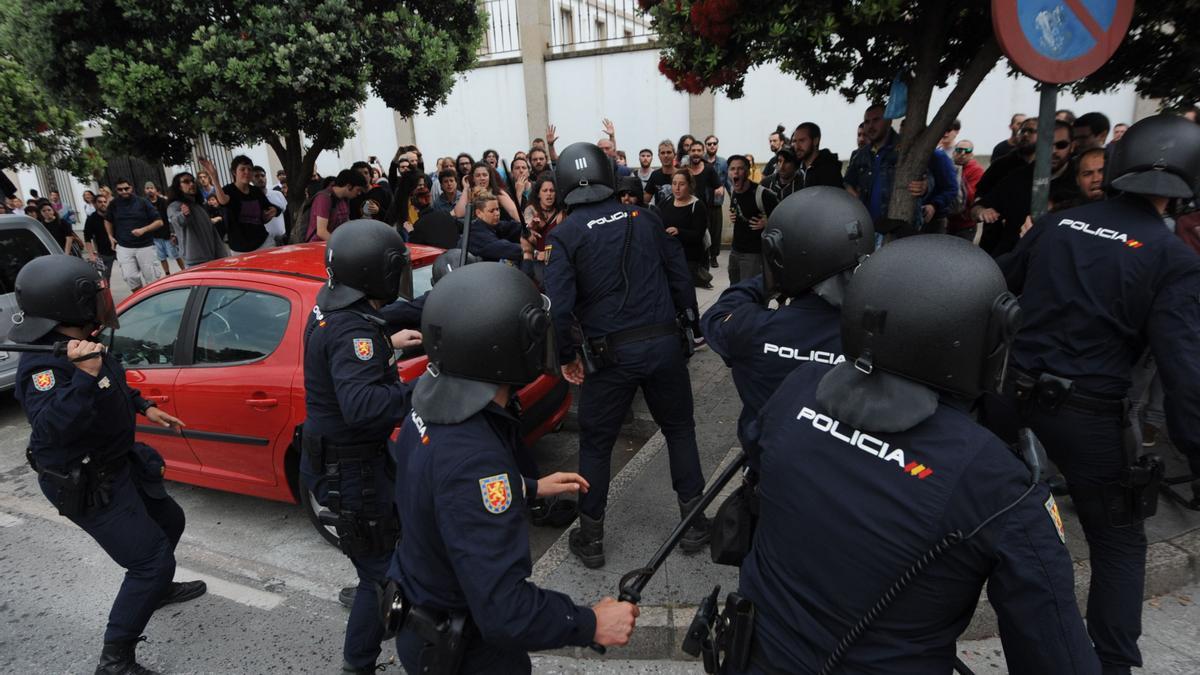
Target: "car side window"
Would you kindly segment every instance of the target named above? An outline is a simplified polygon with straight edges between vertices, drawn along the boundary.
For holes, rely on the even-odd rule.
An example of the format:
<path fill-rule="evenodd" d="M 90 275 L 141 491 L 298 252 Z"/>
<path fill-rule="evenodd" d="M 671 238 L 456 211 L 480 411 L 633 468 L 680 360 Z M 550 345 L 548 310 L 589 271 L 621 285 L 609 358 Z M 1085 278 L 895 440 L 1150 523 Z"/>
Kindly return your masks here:
<path fill-rule="evenodd" d="M 195 364 L 226 364 L 258 360 L 271 354 L 281 342 L 290 317 L 291 303 L 282 297 L 247 289 L 223 288 L 211 288 L 207 293 L 200 316 L 194 358 Z"/>
<path fill-rule="evenodd" d="M 110 344 L 110 351 L 127 367 L 174 366 L 175 350 L 180 326 L 191 289 L 183 288 L 157 294 L 143 300 L 119 316 L 120 327 L 114 330 Z"/>
<path fill-rule="evenodd" d="M 17 273 L 28 262 L 34 258 L 50 253 L 44 243 L 29 229 L 0 229 L 0 294 L 10 293 L 14 291 Z"/>

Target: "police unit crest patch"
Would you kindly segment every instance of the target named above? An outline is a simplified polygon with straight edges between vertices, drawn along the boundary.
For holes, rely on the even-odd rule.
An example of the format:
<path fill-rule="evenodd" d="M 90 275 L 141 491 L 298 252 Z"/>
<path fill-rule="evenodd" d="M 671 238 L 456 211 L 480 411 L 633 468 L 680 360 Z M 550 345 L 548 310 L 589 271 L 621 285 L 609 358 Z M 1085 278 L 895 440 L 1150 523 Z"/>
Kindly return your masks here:
<path fill-rule="evenodd" d="M 32 375 L 32 381 L 34 386 L 37 391 L 45 392 L 51 389 L 55 386 L 55 377 L 52 370 L 45 370 Z"/>
<path fill-rule="evenodd" d="M 354 338 L 353 342 L 355 354 L 360 360 L 367 361 L 373 357 L 374 351 L 373 340 L 369 338 Z"/>
<path fill-rule="evenodd" d="M 1045 502 L 1044 506 L 1051 518 L 1056 529 L 1060 541 L 1064 544 L 1066 543 L 1066 537 L 1062 519 L 1057 504 L 1051 494 Z"/>
<path fill-rule="evenodd" d="M 498 514 L 505 512 L 511 504 L 512 496 L 508 475 L 505 473 L 480 479 L 479 482 L 484 508 L 491 513 Z"/>

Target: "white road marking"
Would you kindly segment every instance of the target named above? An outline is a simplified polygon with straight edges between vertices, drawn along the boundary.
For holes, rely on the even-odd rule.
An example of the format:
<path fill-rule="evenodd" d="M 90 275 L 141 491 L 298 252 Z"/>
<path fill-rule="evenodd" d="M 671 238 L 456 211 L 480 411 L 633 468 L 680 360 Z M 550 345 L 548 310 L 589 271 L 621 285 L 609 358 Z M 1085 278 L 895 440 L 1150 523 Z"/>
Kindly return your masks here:
<path fill-rule="evenodd" d="M 273 609 L 284 601 L 284 596 L 239 584 L 181 567 L 176 567 L 175 580 L 180 581 L 203 580 L 207 585 L 208 592 L 245 605 L 269 611 Z"/>

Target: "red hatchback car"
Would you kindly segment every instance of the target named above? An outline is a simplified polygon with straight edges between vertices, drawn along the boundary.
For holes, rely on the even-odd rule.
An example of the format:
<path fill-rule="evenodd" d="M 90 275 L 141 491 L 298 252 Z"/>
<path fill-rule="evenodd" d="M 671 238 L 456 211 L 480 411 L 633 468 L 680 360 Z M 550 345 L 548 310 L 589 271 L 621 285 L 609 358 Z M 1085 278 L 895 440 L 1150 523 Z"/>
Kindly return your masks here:
<path fill-rule="evenodd" d="M 187 425 L 182 433 L 150 425 L 139 417 L 136 438 L 157 448 L 166 460 L 166 478 L 180 482 L 287 502 L 303 501 L 311 518 L 319 508 L 298 484 L 299 448 L 295 438 L 305 416 L 303 360 L 303 332 L 320 287 L 326 280 L 323 242 L 282 247 L 218 260 L 171 275 L 138 291 L 119 305 L 120 328 L 112 332 L 108 348 L 125 364 L 129 384 Z M 569 385 L 558 377 L 543 376 L 520 391 L 524 411 L 522 424 L 525 440 L 531 444 L 560 425 L 570 406 Z M 404 280 L 402 294 L 408 299 L 425 293 L 432 285 L 432 263 L 443 249 L 410 244 L 411 272 Z M 402 379 L 409 382 L 424 372 L 427 359 L 422 355 L 400 354 L 397 366 Z M 334 536 L 318 524 L 324 537 Z"/>

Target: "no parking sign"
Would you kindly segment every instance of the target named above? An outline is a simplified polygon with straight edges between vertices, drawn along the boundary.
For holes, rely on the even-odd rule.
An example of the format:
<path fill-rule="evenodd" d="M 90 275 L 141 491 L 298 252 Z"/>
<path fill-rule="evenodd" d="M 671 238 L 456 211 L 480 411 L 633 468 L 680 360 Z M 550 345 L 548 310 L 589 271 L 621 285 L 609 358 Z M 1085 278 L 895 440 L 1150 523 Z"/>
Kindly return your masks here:
<path fill-rule="evenodd" d="M 1133 0 L 992 0 L 992 15 L 995 33 L 1004 52 L 1017 68 L 1032 78 L 1045 83 L 1058 84 L 1074 81 L 1091 74 L 1111 57 L 1126 35 L 1133 11 Z"/>

